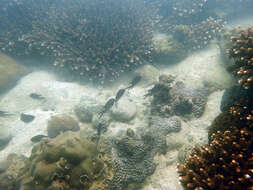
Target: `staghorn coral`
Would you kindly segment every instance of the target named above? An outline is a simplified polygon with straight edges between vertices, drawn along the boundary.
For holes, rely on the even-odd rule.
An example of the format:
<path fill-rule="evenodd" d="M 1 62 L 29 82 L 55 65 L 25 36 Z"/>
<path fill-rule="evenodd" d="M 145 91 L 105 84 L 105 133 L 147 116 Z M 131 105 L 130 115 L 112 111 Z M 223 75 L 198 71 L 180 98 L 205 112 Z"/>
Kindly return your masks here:
<path fill-rule="evenodd" d="M 253 172 L 252 168 L 253 164 L 253 156 L 252 152 L 253 140 L 253 116 L 252 103 L 249 99 L 243 98 L 233 104 L 228 111 L 224 112 L 216 118 L 209 132 L 209 144 L 201 147 L 195 147 L 190 156 L 184 164 L 178 167 L 178 171 L 180 176 L 180 180 L 185 189 L 199 190 L 203 189 L 208 190 L 215 190 L 220 189 L 224 190 L 239 189 L 243 189 L 248 190 L 252 189 L 253 180 L 252 179 Z"/>
<path fill-rule="evenodd" d="M 195 50 L 193 49 L 200 49 L 208 46 L 213 39 L 217 37 L 222 33 L 223 29 L 223 28 L 226 23 L 225 21 L 221 19 L 217 19 L 210 17 L 209 17 L 204 20 L 198 23 L 194 24 L 181 24 L 174 25 L 173 30 L 172 28 L 174 38 L 188 48 L 185 49 Z"/>
<path fill-rule="evenodd" d="M 86 0 L 76 0 L 74 4 L 66 0 L 55 0 L 51 1 L 45 0 L 36 1 L 31 0 L 27 1 L 20 0 L 11 2 L 16 6 L 6 9 L 3 18 L 8 22 L 13 14 L 14 10 L 18 9 L 17 14 L 22 23 L 18 25 L 18 32 L 7 32 L 0 35 L 1 50 L 13 56 L 26 57 L 45 57 L 49 59 L 56 68 L 62 68 L 76 74 L 80 77 L 84 77 L 96 82 L 104 83 L 106 81 L 112 81 L 119 77 L 120 73 L 132 70 L 147 61 L 152 61 L 150 56 L 152 49 L 152 45 L 151 41 L 153 32 L 153 25 L 157 20 L 155 8 L 147 8 L 142 0 L 135 1 L 131 0 L 123 1 L 108 0 L 104 1 L 96 0 L 92 1 Z M 23 13 L 23 6 L 27 7 L 25 8 Z M 6 25 L 7 28 L 13 27 Z"/>
<path fill-rule="evenodd" d="M 253 85 L 253 26 L 246 29 L 241 29 L 237 31 L 237 35 L 235 35 L 231 36 L 230 40 L 232 41 L 232 48 L 228 50 L 228 52 L 229 56 L 233 58 L 234 62 L 234 64 L 230 65 L 227 69 L 232 72 L 238 79 L 238 83 L 244 87 L 242 88 L 248 89 L 252 87 Z"/>
<path fill-rule="evenodd" d="M 190 17 L 190 16 L 198 14 L 204 10 L 206 3 L 207 5 L 208 0 L 172 0 L 172 6 L 174 13 L 175 14 L 180 17 Z"/>
<path fill-rule="evenodd" d="M 224 132 L 219 132 L 214 135 L 210 144 L 199 148 L 195 148 L 193 152 L 184 165 L 178 167 L 178 171 L 180 175 L 180 180 L 185 189 L 191 189 L 198 190 L 202 189 L 209 190 L 215 190 L 220 189 L 224 190 L 239 189 L 251 190 L 253 181 L 251 176 L 253 175 L 252 166 L 252 162 L 253 156 L 250 150 L 252 147 L 252 132 L 246 131 L 248 130 L 244 128 L 240 130 L 236 127 L 232 127 Z"/>

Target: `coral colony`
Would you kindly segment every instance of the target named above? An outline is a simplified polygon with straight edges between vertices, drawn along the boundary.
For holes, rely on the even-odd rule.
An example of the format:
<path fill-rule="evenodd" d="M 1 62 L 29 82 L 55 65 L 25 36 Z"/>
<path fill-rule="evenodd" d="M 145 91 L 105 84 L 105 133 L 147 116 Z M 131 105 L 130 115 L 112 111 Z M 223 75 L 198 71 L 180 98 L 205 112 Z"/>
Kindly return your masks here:
<path fill-rule="evenodd" d="M 251 27 L 247 29 L 249 30 L 244 29 L 237 31 L 237 35 L 231 37 L 232 44 L 232 48 L 226 52 L 230 55 L 228 56 L 232 57 L 234 60 L 234 64 L 228 69 L 234 72 L 232 73 L 238 77 L 238 83 L 240 84 L 246 89 L 252 88 L 253 84 L 253 27 Z"/>
<path fill-rule="evenodd" d="M 16 57 L 38 56 L 51 59 L 52 63 L 55 67 L 63 68 L 94 81 L 98 81 L 103 84 L 106 81 L 114 81 L 120 74 L 133 69 L 144 63 L 152 61 L 150 55 L 153 49 L 151 42 L 153 31 L 153 26 L 157 19 L 155 16 L 156 10 L 146 7 L 144 2 L 140 0 L 135 1 L 131 0 L 123 1 L 108 0 L 104 1 L 96 0 L 92 1 L 86 0 L 78 0 L 74 3 L 64 0 L 59 1 L 57 0 L 51 1 L 43 0 L 37 3 L 32 0 L 27 1 L 17 1 L 6 7 L 2 16 L 8 22 L 0 24 L 8 28 L 16 26 L 16 30 L 8 30 L 0 36 L 1 51 Z M 12 17 L 23 21 L 18 26 L 14 23 L 10 25 Z"/>
<path fill-rule="evenodd" d="M 215 120 L 209 130 L 209 144 L 201 147 L 196 147 L 184 164 L 178 166 L 178 170 L 180 177 L 180 181 L 186 190 L 215 190 L 220 189 L 224 190 L 239 189 L 252 190 L 253 179 L 252 181 L 253 169 L 252 170 L 253 161 L 253 155 L 252 151 L 253 141 L 253 110 L 252 99 L 244 92 L 241 97 L 240 97 L 235 100 L 231 97 L 229 101 L 233 101 L 232 105 L 221 113 Z M 239 35 L 231 37 L 232 43 L 232 48 L 228 51 L 229 55 L 235 59 L 234 65 L 231 66 L 229 70 L 239 77 L 239 85 L 246 90 L 248 94 L 252 93 L 252 44 L 253 28 L 249 26 L 248 30 L 243 29 L 239 33 Z"/>

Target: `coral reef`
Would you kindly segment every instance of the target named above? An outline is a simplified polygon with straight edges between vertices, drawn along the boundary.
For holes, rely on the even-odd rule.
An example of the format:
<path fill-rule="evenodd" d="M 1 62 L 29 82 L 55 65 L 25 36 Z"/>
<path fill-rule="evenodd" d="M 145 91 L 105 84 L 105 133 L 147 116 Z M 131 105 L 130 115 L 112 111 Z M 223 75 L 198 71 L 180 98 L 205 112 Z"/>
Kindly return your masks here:
<path fill-rule="evenodd" d="M 184 164 L 178 167 L 178 171 L 180 176 L 180 180 L 185 189 L 193 190 L 202 189 L 212 190 L 219 189 L 229 190 L 232 189 L 245 189 L 249 190 L 252 189 L 252 161 L 253 157 L 252 153 L 253 137 L 253 126 L 252 117 L 253 111 L 252 109 L 253 105 L 251 100 L 241 96 L 241 99 L 234 102 L 230 109 L 223 112 L 216 118 L 209 130 L 209 144 L 199 147 L 195 147 L 189 158 L 188 158 Z"/>
<path fill-rule="evenodd" d="M 104 189 L 105 185 L 104 181 L 108 171 L 105 163 L 100 157 L 95 145 L 90 141 L 79 138 L 79 133 L 70 132 L 66 132 L 47 142 L 42 142 L 34 147 L 32 151 L 32 154 L 29 159 L 30 163 L 26 166 L 26 170 L 20 177 L 19 184 L 19 188 L 23 190 L 39 190 L 44 189 L 73 190 Z"/>
<path fill-rule="evenodd" d="M 244 29 L 239 30 L 237 35 L 234 35 L 230 38 L 232 42 L 232 47 L 228 52 L 229 56 L 233 58 L 234 59 L 234 63 L 229 66 L 228 69 L 230 71 L 238 78 L 238 83 L 244 87 L 242 88 L 248 89 L 252 87 L 253 85 L 253 27 L 249 27 L 248 30 Z"/>
<path fill-rule="evenodd" d="M 178 82 L 172 83 L 173 80 L 169 80 L 169 83 L 164 82 L 164 77 L 161 77 L 158 83 L 150 90 L 146 96 L 153 96 L 153 99 L 151 105 L 152 106 L 151 111 L 154 114 L 161 114 L 165 116 L 171 116 L 175 115 L 182 116 L 188 116 L 192 115 L 195 117 L 199 117 L 203 114 L 207 100 L 207 96 L 213 91 L 209 89 L 211 88 L 195 89 L 196 90 L 186 88 L 182 82 Z"/>
<path fill-rule="evenodd" d="M 221 190 L 242 189 L 248 190 L 252 189 L 253 180 L 252 179 L 253 172 L 252 168 L 253 164 L 252 160 L 253 160 L 252 148 L 253 144 L 253 119 L 252 86 L 251 79 L 253 75 L 252 71 L 251 55 L 250 50 L 251 46 L 251 33 L 253 29 L 251 26 L 248 30 L 241 30 L 239 35 L 231 37 L 232 43 L 232 47 L 227 53 L 235 59 L 235 63 L 229 69 L 241 77 L 239 80 L 241 85 L 232 87 L 226 90 L 222 99 L 221 110 L 223 111 L 213 122 L 208 131 L 208 144 L 204 145 L 200 147 L 196 146 L 183 165 L 179 165 L 178 170 L 180 177 L 180 181 L 185 189 L 194 190 L 198 190 L 205 189 L 210 190 L 223 189 Z"/>
<path fill-rule="evenodd" d="M 80 77 L 84 77 L 96 82 L 104 83 L 106 81 L 114 81 L 123 72 L 132 70 L 147 61 L 151 61 L 150 53 L 153 50 L 151 41 L 153 32 L 153 24 L 159 20 L 156 16 L 156 12 L 155 8 L 147 7 L 143 1 L 139 0 L 116 1 L 112 0 L 101 1 L 97 0 L 92 1 L 86 0 L 78 0 L 74 3 L 64 0 L 55 0 L 53 1 L 43 0 L 36 2 L 32 0 L 26 1 L 21 0 L 12 2 L 13 6 L 6 8 L 6 10 L 0 18 L 4 18 L 9 25 L 0 24 L 6 27 L 8 31 L 0 35 L 0 42 L 2 46 L 2 51 L 13 56 L 26 57 L 46 57 L 51 60 L 53 65 L 59 69 L 64 68 Z M 17 20 L 22 20 L 15 30 L 9 30 L 12 26 L 11 20 L 14 12 Z M 15 12 L 16 8 L 19 12 Z"/>
<path fill-rule="evenodd" d="M 48 122 L 47 127 L 48 136 L 51 138 L 53 138 L 62 133 L 62 132 L 69 131 L 76 131 L 80 130 L 79 124 L 78 123 L 75 119 L 70 116 L 63 114 L 57 114 L 59 115 L 52 116 Z"/>
<path fill-rule="evenodd" d="M 212 40 L 218 36 L 219 36 L 219 34 L 223 32 L 223 27 L 226 22 L 221 19 L 217 19 L 210 17 L 209 17 L 199 23 L 193 24 L 189 24 L 175 25 L 173 29 L 172 28 L 174 38 L 181 43 L 182 43 L 185 48 L 190 50 L 199 49 L 206 47 L 210 44 L 211 40 Z"/>
<path fill-rule="evenodd" d="M 253 138 L 252 137 L 252 132 L 244 128 L 238 130 L 237 126 L 233 126 L 223 132 L 218 132 L 212 136 L 211 144 L 199 148 L 195 148 L 193 152 L 184 165 L 178 167 L 178 171 L 180 175 L 180 180 L 185 189 L 206 189 L 210 190 L 221 189 L 227 190 L 234 189 L 246 189 L 248 190 L 252 188 L 252 152 L 250 151 L 252 147 Z"/>

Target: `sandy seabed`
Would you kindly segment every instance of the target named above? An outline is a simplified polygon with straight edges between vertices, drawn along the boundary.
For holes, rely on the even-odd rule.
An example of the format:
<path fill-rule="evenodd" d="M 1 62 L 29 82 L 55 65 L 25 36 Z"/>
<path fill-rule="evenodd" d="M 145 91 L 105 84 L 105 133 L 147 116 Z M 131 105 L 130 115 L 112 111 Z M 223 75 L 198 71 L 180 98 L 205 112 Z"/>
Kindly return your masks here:
<path fill-rule="evenodd" d="M 53 115 L 60 113 L 65 113 L 74 116 L 73 109 L 75 105 L 79 102 L 81 97 L 86 96 L 96 97 L 100 102 L 104 102 L 115 93 L 115 89 L 108 88 L 104 89 L 95 88 L 89 85 L 81 85 L 74 83 L 58 81 L 53 75 L 44 71 L 36 71 L 22 78 L 17 85 L 1 98 L 1 108 L 15 114 L 14 116 L 7 118 L 0 118 L 1 123 L 10 127 L 13 137 L 7 147 L 0 152 L 0 160 L 4 159 L 8 154 L 13 153 L 22 154 L 29 156 L 34 143 L 30 141 L 31 137 L 40 134 L 47 135 L 46 128 L 48 119 Z M 214 44 L 208 48 L 195 53 L 191 55 L 181 62 L 173 66 L 164 66 L 159 73 L 164 74 L 172 74 L 176 76 L 176 80 L 180 80 L 184 82 L 187 87 L 194 88 L 202 87 L 202 81 L 204 80 L 216 82 L 224 87 L 228 87 L 231 83 L 231 79 L 225 70 L 220 59 L 219 50 L 218 46 Z M 146 179 L 142 190 L 178 190 L 183 189 L 178 182 L 178 176 L 176 170 L 176 162 L 172 161 L 176 159 L 178 150 L 173 150 L 164 155 L 156 155 L 155 160 L 158 165 L 154 174 Z M 202 117 L 191 121 L 183 122 L 181 131 L 174 135 L 183 140 L 190 137 L 197 143 L 207 143 L 207 128 L 220 112 L 219 108 L 223 91 L 216 91 L 209 96 L 205 111 Z M 128 94 L 136 103 L 140 107 L 145 105 L 145 100 L 142 98 L 148 89 L 138 85 Z M 20 120 L 20 113 L 31 114 L 35 116 L 35 120 L 30 123 L 25 123 Z M 47 101 L 42 101 L 34 100 L 29 97 L 29 93 L 37 93 L 43 95 Z M 135 121 L 129 124 L 118 124 L 118 128 L 132 125 L 137 126 L 141 124 L 141 115 Z"/>

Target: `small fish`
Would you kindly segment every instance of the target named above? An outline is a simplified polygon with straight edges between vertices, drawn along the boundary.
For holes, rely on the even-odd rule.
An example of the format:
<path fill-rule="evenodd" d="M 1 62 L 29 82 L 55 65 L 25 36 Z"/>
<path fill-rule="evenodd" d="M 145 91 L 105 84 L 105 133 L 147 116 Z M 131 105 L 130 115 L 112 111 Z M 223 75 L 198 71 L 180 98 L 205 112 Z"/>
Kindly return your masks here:
<path fill-rule="evenodd" d="M 120 89 L 117 93 L 115 98 L 115 102 L 118 102 L 120 98 L 124 95 L 125 91 L 125 89 Z"/>
<path fill-rule="evenodd" d="M 41 95 L 36 93 L 31 93 L 29 96 L 33 99 L 39 100 L 43 100 L 46 98 Z"/>
<path fill-rule="evenodd" d="M 35 118 L 35 116 L 27 114 L 21 113 L 20 118 L 20 120 L 26 123 L 28 123 L 32 122 Z"/>
<path fill-rule="evenodd" d="M 96 141 L 96 145 L 98 145 L 100 138 L 103 128 L 102 122 L 101 124 L 100 122 L 97 128 L 97 134 Z"/>
<path fill-rule="evenodd" d="M 40 139 L 47 138 L 49 137 L 45 135 L 37 135 L 35 136 L 34 136 L 30 139 L 31 141 L 37 143 L 35 142 L 39 142 L 42 140 Z"/>
<path fill-rule="evenodd" d="M 100 119 L 103 115 L 105 113 L 109 110 L 110 110 L 113 105 L 114 105 L 115 101 L 115 100 L 116 99 L 112 98 L 108 100 L 104 106 L 102 111 L 100 112 L 99 113 L 99 117 Z"/>
<path fill-rule="evenodd" d="M 0 110 L 0 117 L 6 117 L 14 115 L 15 114 L 12 114 L 6 111 Z"/>
<path fill-rule="evenodd" d="M 138 75 L 134 77 L 130 84 L 126 89 L 130 89 L 133 88 L 136 84 L 140 82 L 141 78 L 142 78 L 141 75 Z"/>

